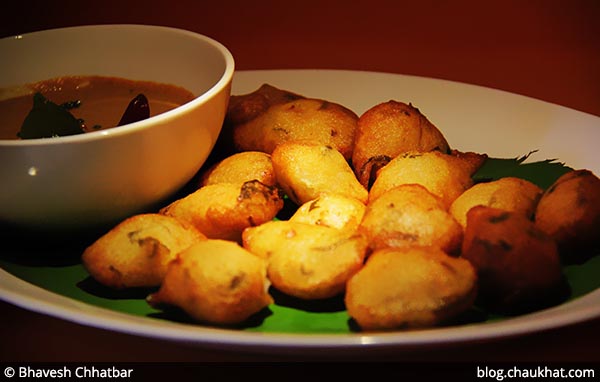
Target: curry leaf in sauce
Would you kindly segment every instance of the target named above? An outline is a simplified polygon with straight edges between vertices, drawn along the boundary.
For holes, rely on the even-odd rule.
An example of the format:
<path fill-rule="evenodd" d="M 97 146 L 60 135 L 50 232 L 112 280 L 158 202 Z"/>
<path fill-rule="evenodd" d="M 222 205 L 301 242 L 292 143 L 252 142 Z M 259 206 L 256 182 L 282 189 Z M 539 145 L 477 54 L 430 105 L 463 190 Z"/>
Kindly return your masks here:
<path fill-rule="evenodd" d="M 63 107 L 54 103 L 46 98 L 40 93 L 35 93 L 33 97 L 33 107 L 26 117 L 17 135 L 22 139 L 46 138 L 79 134 L 84 133 L 81 121 L 76 118 Z"/>
<path fill-rule="evenodd" d="M 0 89 L 3 96 L 0 100 L 0 140 L 9 139 L 25 139 L 54 137 L 98 131 L 136 122 L 174 109 L 194 99 L 194 94 L 184 88 L 170 84 L 106 76 L 64 76 L 27 84 L 18 85 L 12 88 Z"/>
<path fill-rule="evenodd" d="M 81 104 L 80 100 L 66 102 L 59 105 L 51 101 L 38 92 L 33 95 L 33 107 L 26 117 L 17 136 L 22 139 L 47 138 L 85 133 L 85 121 L 74 117 L 68 110 L 78 108 Z M 120 120 L 117 126 L 120 126 L 146 119 L 150 117 L 150 110 L 148 100 L 144 94 L 139 94 L 132 99 Z M 92 127 L 96 130 L 102 128 L 98 124 Z"/>

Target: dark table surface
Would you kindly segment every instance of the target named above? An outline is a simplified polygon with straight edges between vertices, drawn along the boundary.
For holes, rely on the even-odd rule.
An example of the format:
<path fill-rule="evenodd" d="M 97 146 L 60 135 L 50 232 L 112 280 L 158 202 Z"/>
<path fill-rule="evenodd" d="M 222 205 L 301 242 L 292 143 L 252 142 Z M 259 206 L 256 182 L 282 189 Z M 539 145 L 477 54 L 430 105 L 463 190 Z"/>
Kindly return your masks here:
<path fill-rule="evenodd" d="M 230 1 L 210 2 L 184 1 L 111 1 L 15 2 L 9 12 L 0 12 L 0 37 L 50 28 L 84 24 L 135 23 L 165 25 L 192 30 L 217 39 L 229 48 L 235 57 L 238 70 L 288 68 L 327 68 L 378 71 L 440 78 L 481 85 L 529 96 L 600 116 L 600 2 L 594 0 L 466 1 L 306 1 L 299 3 L 272 1 L 255 2 Z M 597 335 L 600 331 L 599 319 L 537 333 L 483 343 L 471 343 L 355 355 L 317 354 L 291 355 L 208 348 L 135 336 L 88 327 L 25 310 L 0 301 L 0 361 L 279 361 L 321 359 L 338 360 L 463 361 L 600 361 Z"/>

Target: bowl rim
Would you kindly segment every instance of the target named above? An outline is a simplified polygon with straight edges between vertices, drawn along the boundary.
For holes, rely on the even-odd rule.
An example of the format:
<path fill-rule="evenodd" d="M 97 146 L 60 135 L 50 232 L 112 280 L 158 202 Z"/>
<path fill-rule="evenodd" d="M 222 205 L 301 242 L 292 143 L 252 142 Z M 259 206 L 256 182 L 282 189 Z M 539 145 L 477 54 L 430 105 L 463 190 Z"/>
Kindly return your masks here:
<path fill-rule="evenodd" d="M 70 143 L 80 143 L 135 133 L 158 123 L 165 123 L 182 113 L 186 112 L 195 107 L 206 102 L 232 82 L 235 69 L 235 61 L 232 54 L 225 45 L 215 39 L 199 33 L 185 29 L 166 26 L 145 24 L 94 24 L 54 28 L 31 32 L 2 38 L 0 40 L 11 39 L 18 39 L 28 36 L 68 30 L 128 28 L 161 30 L 171 33 L 179 34 L 201 40 L 208 43 L 219 51 L 225 61 L 225 68 L 219 80 L 210 88 L 190 101 L 166 112 L 151 117 L 144 120 L 124 125 L 107 128 L 102 130 L 67 136 L 62 136 L 50 138 L 37 138 L 24 140 L 16 139 L 0 139 L 0 147 L 22 147 L 45 146 Z"/>

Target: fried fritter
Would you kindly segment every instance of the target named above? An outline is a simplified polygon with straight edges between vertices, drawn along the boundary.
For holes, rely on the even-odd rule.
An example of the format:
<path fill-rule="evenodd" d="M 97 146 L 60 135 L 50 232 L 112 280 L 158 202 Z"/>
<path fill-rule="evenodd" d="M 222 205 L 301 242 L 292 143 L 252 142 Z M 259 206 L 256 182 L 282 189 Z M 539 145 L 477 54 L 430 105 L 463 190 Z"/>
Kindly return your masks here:
<path fill-rule="evenodd" d="M 276 180 L 270 155 L 262 152 L 250 151 L 237 153 L 225 158 L 213 166 L 203 173 L 200 182 L 200 186 L 205 186 L 220 183 L 233 183 L 241 185 L 248 181 L 256 180 L 267 186 L 276 187 Z"/>
<path fill-rule="evenodd" d="M 121 289 L 137 287 L 154 287 L 160 285 L 166 273 L 168 264 L 175 258 L 178 253 L 195 243 L 207 238 L 192 226 L 181 222 L 174 218 L 157 214 L 141 214 L 129 218 L 120 223 L 84 250 L 82 257 L 82 263 L 90 275 L 101 284 L 116 289 Z"/>
<path fill-rule="evenodd" d="M 467 260 L 449 256 L 437 247 L 414 247 L 381 249 L 371 254 L 363 268 L 350 279 L 347 285 L 345 300 L 348 313 L 363 330 L 384 330 L 429 327 L 437 325 L 456 317 L 471 307 L 476 297 L 477 289 L 477 279 L 475 271 Z"/>
<path fill-rule="evenodd" d="M 263 260 L 230 241 L 209 239 L 194 245 L 181 253 L 170 265 L 160 290 L 148 297 L 149 304 L 158 308 L 165 306 L 177 306 L 197 321 L 221 325 L 228 325 L 240 323 L 274 302 L 268 293 L 269 283 L 266 277 L 266 264 Z"/>
<path fill-rule="evenodd" d="M 506 177 L 494 181 L 476 184 L 467 190 L 456 199 L 455 199 L 450 208 L 450 212 L 459 223 L 464 227 L 466 226 L 466 214 L 473 206 L 482 205 L 497 208 L 509 211 L 521 212 L 525 217 L 532 219 L 535 211 L 538 201 L 544 191 L 535 184 L 523 179 L 512 177 Z"/>
<path fill-rule="evenodd" d="M 479 294 L 478 303 L 492 311 L 508 314 L 528 312 L 557 303 L 564 298 L 567 291 L 556 244 L 551 238 L 535 227 L 533 222 L 520 213 L 483 206 L 476 206 L 469 210 L 462 249 L 462 257 L 470 261 L 477 271 L 479 279 Z"/>
<path fill-rule="evenodd" d="M 335 193 L 358 199 L 361 203 L 366 203 L 368 196 L 368 192 L 357 180 L 350 166 L 339 151 L 329 146 L 311 143 L 289 142 L 278 146 L 272 154 L 272 161 L 278 183 L 292 201 L 299 205 L 306 203 L 317 198 L 323 193 Z"/>
<path fill-rule="evenodd" d="M 472 166 L 469 162 L 453 155 L 444 154 L 438 151 L 432 151 L 424 153 L 405 153 L 393 159 L 379 171 L 376 179 L 369 193 L 369 202 L 374 200 L 386 191 L 396 186 L 404 184 L 420 184 L 433 194 L 440 198 L 445 208 L 449 208 L 452 202 L 474 183 L 471 177 Z"/>
<path fill-rule="evenodd" d="M 574 170 L 563 175 L 545 191 L 538 204 L 535 214 L 535 223 L 537 227 L 550 236 L 557 242 L 562 260 L 567 263 L 579 263 L 588 259 L 592 256 L 600 254 L 600 179 L 589 170 Z"/>
<path fill-rule="evenodd" d="M 268 259 L 268 277 L 275 288 L 288 295 L 307 300 L 322 299 L 333 297 L 343 292 L 347 281 L 363 264 L 367 247 L 367 241 L 363 236 L 349 233 L 334 228 L 303 223 L 286 221 L 272 221 L 259 226 L 246 229 L 243 234 L 243 244 L 246 249 L 259 256 Z"/>
<path fill-rule="evenodd" d="M 269 84 L 263 84 L 257 89 L 250 93 L 239 95 L 231 95 L 229 103 L 226 118 L 226 123 L 236 124 L 240 124 L 248 122 L 256 118 L 265 112 L 272 106 L 285 103 L 296 100 L 305 98 L 304 96 L 285 90 L 273 86 Z"/>
<path fill-rule="evenodd" d="M 247 227 L 259 225 L 274 218 L 283 206 L 283 199 L 279 189 L 267 186 L 258 181 L 254 180 L 246 182 L 241 186 L 233 183 L 221 183 L 209 185 L 201 188 L 189 195 L 172 203 L 160 210 L 162 214 L 173 217 L 191 224 L 209 238 L 240 241 L 242 231 Z"/>
<path fill-rule="evenodd" d="M 306 98 L 301 95 L 277 88 L 268 84 L 264 84 L 251 93 L 236 95 L 231 95 L 224 121 L 221 131 L 215 146 L 209 158 L 208 163 L 215 163 L 238 152 L 234 142 L 233 134 L 237 126 L 247 123 L 265 113 L 271 106 L 296 100 Z"/>
<path fill-rule="evenodd" d="M 301 222 L 310 224 L 326 226 L 338 229 L 350 231 L 355 231 L 358 227 L 363 217 L 366 207 L 363 203 L 354 198 L 344 196 L 337 194 L 330 194 L 324 193 L 317 198 L 307 202 L 300 206 L 290 218 L 289 221 Z"/>
<path fill-rule="evenodd" d="M 285 142 L 296 141 L 306 141 L 329 146 L 339 151 L 348 160 L 352 155 L 354 136 L 357 124 L 358 116 L 350 110 L 338 104 L 318 99 L 299 99 L 288 102 L 271 106 L 252 120 L 240 124 L 236 124 L 233 128 L 233 140 L 238 151 L 262 151 L 270 154 L 279 145 Z"/>
<path fill-rule="evenodd" d="M 376 171 L 392 159 L 405 152 L 425 152 L 435 150 L 445 153 L 449 152 L 449 145 L 441 132 L 413 105 L 391 100 L 374 106 L 361 115 L 358 121 L 354 149 L 352 157 L 352 163 L 361 184 L 366 188 L 373 183 Z"/>
<path fill-rule="evenodd" d="M 441 201 L 422 186 L 417 184 L 405 184 L 393 188 L 385 192 L 378 198 L 368 204 L 363 220 L 360 224 L 359 231 L 367 236 L 371 250 L 375 250 L 387 247 L 404 247 L 416 245 L 425 246 L 436 246 L 450 254 L 459 254 L 463 233 L 461 227 L 455 219 L 450 215 Z"/>
<path fill-rule="evenodd" d="M 460 160 L 465 169 L 471 176 L 475 174 L 483 165 L 488 158 L 488 156 L 486 153 L 472 152 L 473 151 L 466 152 L 453 149 L 449 152 L 450 155 L 455 157 Z"/>

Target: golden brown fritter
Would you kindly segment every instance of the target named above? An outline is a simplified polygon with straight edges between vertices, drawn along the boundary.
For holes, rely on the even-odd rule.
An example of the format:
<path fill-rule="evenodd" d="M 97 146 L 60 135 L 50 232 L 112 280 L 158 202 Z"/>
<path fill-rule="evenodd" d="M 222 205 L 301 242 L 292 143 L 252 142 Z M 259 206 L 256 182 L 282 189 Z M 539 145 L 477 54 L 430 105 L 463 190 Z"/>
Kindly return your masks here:
<path fill-rule="evenodd" d="M 273 86 L 269 84 L 263 84 L 257 89 L 250 93 L 239 95 L 231 95 L 226 118 L 226 123 L 237 124 L 241 124 L 253 120 L 265 112 L 272 106 L 285 103 L 296 100 L 305 98 L 304 96 L 285 90 Z"/>
<path fill-rule="evenodd" d="M 259 225 L 274 218 L 283 206 L 283 199 L 280 193 L 279 189 L 267 186 L 257 181 L 248 181 L 241 186 L 231 183 L 222 183 L 209 185 L 201 188 L 189 195 L 172 203 L 161 210 L 162 214 L 190 223 L 210 239 L 222 239 L 240 241 L 242 231 L 247 227 Z"/>
<path fill-rule="evenodd" d="M 512 314 L 535 310 L 556 303 L 565 296 L 565 284 L 557 248 L 553 240 L 535 227 L 533 222 L 520 213 L 512 212 L 484 206 L 475 206 L 468 212 L 461 257 L 470 261 L 477 271 L 479 279 L 479 303 L 492 311 Z"/>
<path fill-rule="evenodd" d="M 467 172 L 471 175 L 473 175 L 481 168 L 488 158 L 488 155 L 485 153 L 474 152 L 470 151 L 466 152 L 453 149 L 448 153 L 451 155 L 462 161 L 462 164 Z"/>
<path fill-rule="evenodd" d="M 323 193 L 335 193 L 354 198 L 365 204 L 368 197 L 368 192 L 357 180 L 350 166 L 339 151 L 329 146 L 311 143 L 289 142 L 277 147 L 271 156 L 278 184 L 285 192 L 291 200 L 300 205 L 315 199 Z"/>
<path fill-rule="evenodd" d="M 354 136 L 356 128 L 358 117 L 354 112 L 338 104 L 318 99 L 299 99 L 285 103 L 273 105 L 252 120 L 233 126 L 233 140 L 238 151 L 262 151 L 270 154 L 279 145 L 285 142 L 298 141 L 305 141 L 329 146 L 339 151 L 348 160 L 352 155 Z"/>
<path fill-rule="evenodd" d="M 563 261 L 567 263 L 575 263 L 582 262 L 592 256 L 600 254 L 600 179 L 589 170 L 576 170 L 564 174 L 552 185 L 547 189 L 539 201 L 535 215 L 536 226 L 551 237 L 557 242 Z"/>
<path fill-rule="evenodd" d="M 215 163 L 237 152 L 234 142 L 233 134 L 237 126 L 247 123 L 265 113 L 271 106 L 296 100 L 306 98 L 298 94 L 286 90 L 280 89 L 268 84 L 264 84 L 253 92 L 237 95 L 231 95 L 228 106 L 224 122 L 218 139 L 209 159 L 209 163 Z"/>
<path fill-rule="evenodd" d="M 300 222 L 317 225 L 326 226 L 350 232 L 356 231 L 364 215 L 366 208 L 364 204 L 357 199 L 338 194 L 323 193 L 317 198 L 307 202 L 300 206 L 290 218 L 290 221 Z"/>
<path fill-rule="evenodd" d="M 284 221 L 272 221 L 256 227 L 246 229 L 243 234 L 243 246 L 256 255 L 268 259 L 268 277 L 275 288 L 288 295 L 307 300 L 329 298 L 344 292 L 347 280 L 362 266 L 367 251 L 367 241 L 363 236 L 328 227 L 296 222 Z"/>
<path fill-rule="evenodd" d="M 395 158 L 380 170 L 374 183 L 369 192 L 369 202 L 376 199 L 387 190 L 402 184 L 420 184 L 433 194 L 440 198 L 445 208 L 449 208 L 452 202 L 461 194 L 473 184 L 471 176 L 472 167 L 460 158 L 453 155 L 444 154 L 438 151 L 433 151 L 424 153 L 406 153 Z"/>
<path fill-rule="evenodd" d="M 475 206 L 480 205 L 492 207 L 510 211 L 520 212 L 526 217 L 532 219 L 535 211 L 538 201 L 544 191 L 535 184 L 523 179 L 512 177 L 506 177 L 494 181 L 477 184 L 468 189 L 453 202 L 450 208 L 450 212 L 459 223 L 464 227 L 466 226 L 466 216 L 468 211 Z"/>
<path fill-rule="evenodd" d="M 368 204 L 363 220 L 360 224 L 359 231 L 368 237 L 370 248 L 374 250 L 389 247 L 404 247 L 416 245 L 425 246 L 436 246 L 451 254 L 459 254 L 462 241 L 462 228 L 458 223 L 448 212 L 441 201 L 422 186 L 417 184 L 407 184 L 392 188 L 373 201 Z"/>
<path fill-rule="evenodd" d="M 175 258 L 178 253 L 195 243 L 207 238 L 190 225 L 181 222 L 171 217 L 155 214 L 141 214 L 129 218 L 120 223 L 85 249 L 82 258 L 82 263 L 91 276 L 103 285 L 116 289 L 139 287 L 154 287 L 160 285 L 166 273 L 168 264 Z"/>
<path fill-rule="evenodd" d="M 268 292 L 269 283 L 266 277 L 266 264 L 263 260 L 230 241 L 209 239 L 194 245 L 181 253 L 171 264 L 159 291 L 149 296 L 148 301 L 153 307 L 176 306 L 198 321 L 221 325 L 238 324 L 274 302 Z"/>
<path fill-rule="evenodd" d="M 441 132 L 416 108 L 410 104 L 391 100 L 372 107 L 360 116 L 357 125 L 352 163 L 360 183 L 367 189 L 373 182 L 377 170 L 392 159 L 406 152 L 425 152 L 436 150 L 446 153 L 450 150 L 448 143 Z"/>
<path fill-rule="evenodd" d="M 363 330 L 384 330 L 429 327 L 437 325 L 456 317 L 472 306 L 477 292 L 477 279 L 475 271 L 469 262 L 461 258 L 451 257 L 436 247 L 404 247 L 382 249 L 371 254 L 363 268 L 352 277 L 348 283 L 345 298 L 345 302 L 348 313 Z"/>
<path fill-rule="evenodd" d="M 262 152 L 250 151 L 237 153 L 225 158 L 205 171 L 202 175 L 200 182 L 201 187 L 213 184 L 222 183 L 234 183 L 240 185 L 248 181 L 256 180 L 267 186 L 273 187 L 277 184 L 270 155 Z"/>

